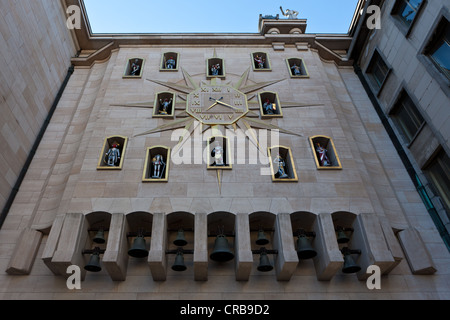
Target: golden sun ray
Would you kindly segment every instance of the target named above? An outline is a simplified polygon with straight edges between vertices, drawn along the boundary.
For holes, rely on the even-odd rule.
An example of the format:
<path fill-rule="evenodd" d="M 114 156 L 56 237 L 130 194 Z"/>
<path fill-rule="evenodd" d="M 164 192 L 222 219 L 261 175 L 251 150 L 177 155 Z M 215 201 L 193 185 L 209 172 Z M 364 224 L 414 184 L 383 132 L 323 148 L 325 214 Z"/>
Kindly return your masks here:
<path fill-rule="evenodd" d="M 157 127 L 153 129 L 137 135 L 135 135 L 135 137 L 140 136 L 152 134 L 175 129 L 181 128 L 186 126 L 186 125 L 189 121 L 193 121 L 193 119 L 189 118 L 183 118 L 181 119 L 175 120 Z"/>
<path fill-rule="evenodd" d="M 284 79 L 248 84 L 250 71 L 250 67 L 245 71 L 234 85 L 229 81 L 221 84 L 220 79 L 213 78 L 209 81 L 201 80 L 199 85 L 188 72 L 182 68 L 182 72 L 185 84 L 146 79 L 146 80 L 166 87 L 175 90 L 182 101 L 175 104 L 174 109 L 180 111 L 175 114 L 175 119 L 169 120 L 165 119 L 165 123 L 155 128 L 135 136 L 140 136 L 172 130 L 184 128 L 184 133 L 179 139 L 175 152 L 179 151 L 196 129 L 204 123 L 193 116 L 188 110 L 186 106 L 188 99 L 188 95 L 204 86 L 213 85 L 225 85 L 240 91 L 246 95 L 246 101 L 248 108 L 244 116 L 227 125 L 223 125 L 224 128 L 231 128 L 235 131 L 239 129 L 247 133 L 247 139 L 252 142 L 263 155 L 266 156 L 266 150 L 263 150 L 258 139 L 255 129 L 277 130 L 281 133 L 303 137 L 302 135 L 282 128 L 265 120 L 261 120 L 259 111 L 260 109 L 258 98 L 258 94 L 251 94 L 256 91 L 283 81 Z M 323 104 L 314 104 L 290 102 L 281 102 L 282 108 L 299 108 L 306 107 L 323 106 Z M 154 108 L 154 102 L 137 102 L 114 106 L 150 108 Z M 217 125 L 207 124 L 201 129 L 202 134 L 210 129 L 214 132 L 219 129 Z M 219 190 L 219 195 L 221 193 L 222 179 L 222 170 L 217 169 L 217 175 Z M 222 104 L 221 100 L 216 100 L 216 105 Z"/>

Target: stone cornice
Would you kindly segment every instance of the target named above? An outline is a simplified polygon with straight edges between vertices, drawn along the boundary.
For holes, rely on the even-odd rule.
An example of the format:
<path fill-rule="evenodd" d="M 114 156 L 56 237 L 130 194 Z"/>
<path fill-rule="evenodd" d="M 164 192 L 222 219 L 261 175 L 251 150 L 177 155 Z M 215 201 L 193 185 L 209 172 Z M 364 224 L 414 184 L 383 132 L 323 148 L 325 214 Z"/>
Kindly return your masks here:
<path fill-rule="evenodd" d="M 211 33 L 143 34 L 92 34 L 89 21 L 83 0 L 62 0 L 66 6 L 75 5 L 80 7 L 82 15 L 81 28 L 73 32 L 74 40 L 79 46 L 80 51 L 87 51 L 91 54 L 78 56 L 72 59 L 73 65 L 77 67 L 90 67 L 97 61 L 103 61 L 109 58 L 113 50 L 123 46 L 198 46 L 219 46 L 223 45 L 230 46 L 273 46 L 281 44 L 285 46 L 296 46 L 300 43 L 317 50 L 322 59 L 334 61 L 339 66 L 352 64 L 346 58 L 334 53 L 334 50 L 348 50 L 353 37 L 343 34 L 308 34 L 302 33 L 306 28 L 306 20 L 302 19 L 294 20 L 278 20 L 260 21 L 261 26 L 271 26 L 270 30 L 261 28 L 259 33 Z M 263 33 L 278 27 L 279 33 Z"/>

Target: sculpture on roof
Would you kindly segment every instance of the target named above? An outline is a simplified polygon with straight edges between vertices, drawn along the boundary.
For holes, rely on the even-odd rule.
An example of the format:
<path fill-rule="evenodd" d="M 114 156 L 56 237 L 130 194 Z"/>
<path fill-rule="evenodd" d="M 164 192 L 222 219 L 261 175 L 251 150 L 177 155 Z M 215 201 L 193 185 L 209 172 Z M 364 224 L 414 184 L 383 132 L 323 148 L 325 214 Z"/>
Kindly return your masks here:
<path fill-rule="evenodd" d="M 283 10 L 282 6 L 280 6 L 281 11 L 284 16 L 288 17 L 288 19 L 297 19 L 297 17 L 299 13 L 298 11 L 287 9 L 288 10 Z"/>

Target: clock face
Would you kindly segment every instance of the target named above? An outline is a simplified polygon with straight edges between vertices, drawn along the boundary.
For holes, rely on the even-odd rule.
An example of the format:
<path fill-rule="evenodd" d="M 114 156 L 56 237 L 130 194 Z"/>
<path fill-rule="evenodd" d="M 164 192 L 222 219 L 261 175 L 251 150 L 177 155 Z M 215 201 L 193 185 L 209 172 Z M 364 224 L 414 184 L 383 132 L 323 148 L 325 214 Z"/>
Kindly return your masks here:
<path fill-rule="evenodd" d="M 203 124 L 210 125 L 231 125 L 243 117 L 249 112 L 246 95 L 238 90 L 230 86 L 212 85 L 203 85 L 188 95 L 187 102 L 186 112 Z"/>

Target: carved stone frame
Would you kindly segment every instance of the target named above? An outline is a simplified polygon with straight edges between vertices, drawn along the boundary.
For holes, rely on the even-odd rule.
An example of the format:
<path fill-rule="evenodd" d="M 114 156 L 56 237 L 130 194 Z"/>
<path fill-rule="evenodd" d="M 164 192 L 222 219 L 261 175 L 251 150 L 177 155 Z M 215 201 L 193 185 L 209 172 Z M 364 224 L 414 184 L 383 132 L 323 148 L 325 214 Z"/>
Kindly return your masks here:
<path fill-rule="evenodd" d="M 210 170 L 231 170 L 232 168 L 231 157 L 231 150 L 229 138 L 225 136 L 219 135 L 214 135 L 216 136 L 209 137 L 207 143 L 207 153 L 208 157 L 207 164 L 207 169 Z M 224 150 L 225 165 L 223 166 L 215 166 L 215 165 L 211 163 L 212 158 L 211 154 L 212 150 L 211 149 L 211 145 L 214 141 L 211 140 L 215 139 L 213 140 L 219 139 L 217 138 L 221 139 L 221 144 L 220 144 Z"/>
<path fill-rule="evenodd" d="M 298 177 L 297 172 L 295 166 L 294 157 L 293 159 L 291 148 L 284 146 L 278 146 L 268 147 L 268 155 L 270 162 L 271 174 L 273 182 L 298 182 Z M 290 178 L 283 178 L 285 179 L 277 178 L 276 175 L 273 160 L 275 159 L 272 155 L 273 151 L 278 149 L 278 152 L 283 159 L 285 160 L 286 164 L 286 172 Z"/>
<path fill-rule="evenodd" d="M 98 161 L 97 170 L 122 170 L 123 166 L 128 139 L 127 137 L 123 136 L 115 135 L 117 136 L 111 136 L 105 139 L 100 156 Z M 114 143 L 116 143 L 119 145 L 120 155 L 120 162 L 119 166 L 109 166 L 106 164 L 105 157 L 107 152 L 111 148 Z"/>
<path fill-rule="evenodd" d="M 123 78 L 134 79 L 138 79 L 142 78 L 144 66 L 145 64 L 145 60 L 144 58 L 140 58 L 136 57 L 128 60 L 124 73 Z M 131 67 L 132 63 L 137 59 L 138 59 L 140 63 L 140 70 L 139 75 L 130 75 L 131 69 Z"/>
<path fill-rule="evenodd" d="M 142 178 L 142 182 L 168 182 L 170 165 L 170 160 L 171 150 L 169 147 L 158 145 L 159 146 L 148 147 L 146 152 L 146 156 Z M 164 173 L 161 179 L 152 178 L 152 170 L 151 166 L 152 160 L 156 155 L 162 155 L 165 163 Z"/>
<path fill-rule="evenodd" d="M 153 118 L 166 118 L 173 119 L 175 114 L 176 94 L 171 92 L 163 91 L 165 92 L 159 92 L 155 94 L 155 98 L 153 110 Z M 167 115 L 165 114 L 160 114 L 159 112 L 161 108 L 160 104 L 160 100 L 163 100 L 167 98 L 168 99 L 172 99 L 172 102 L 170 110 Z"/>
<path fill-rule="evenodd" d="M 283 117 L 282 107 L 279 98 L 278 93 L 270 91 L 266 91 L 264 92 L 258 93 L 258 97 L 260 110 L 261 117 L 262 119 L 281 118 Z M 265 114 L 264 111 L 263 106 L 264 102 L 268 97 L 276 106 L 276 113 L 271 115 L 272 114 Z"/>
<path fill-rule="evenodd" d="M 207 79 L 218 78 L 225 79 L 226 77 L 226 72 L 224 59 L 214 57 L 216 58 L 213 58 L 207 59 L 206 64 L 206 71 Z M 220 64 L 221 69 L 220 70 L 219 75 L 212 75 L 211 72 L 211 67 L 216 64 Z"/>
<path fill-rule="evenodd" d="M 286 59 L 286 62 L 291 79 L 292 78 L 310 78 L 309 73 L 303 59 L 294 57 L 295 58 L 290 58 Z M 294 64 L 296 64 L 300 66 L 302 75 L 293 75 L 292 71 L 291 67 L 292 68 Z"/>
<path fill-rule="evenodd" d="M 163 72 L 176 72 L 179 70 L 180 60 L 180 54 L 177 52 L 166 52 L 162 54 L 160 66 L 160 71 Z M 174 69 L 168 69 L 165 64 L 166 62 L 170 57 L 173 57 L 176 62 L 176 65 Z"/>
<path fill-rule="evenodd" d="M 268 72 L 272 71 L 270 58 L 268 53 L 264 52 L 254 52 L 252 53 L 251 54 L 251 60 L 253 68 L 253 71 L 258 72 Z M 264 68 L 257 68 L 255 59 L 257 55 L 261 55 L 265 61 L 264 66 Z"/>
<path fill-rule="evenodd" d="M 342 170 L 342 166 L 332 138 L 325 136 L 320 135 L 316 135 L 309 138 L 317 169 L 320 170 Z M 322 166 L 319 161 L 315 146 L 318 142 L 327 149 L 327 154 L 330 161 L 333 165 L 331 166 Z"/>

